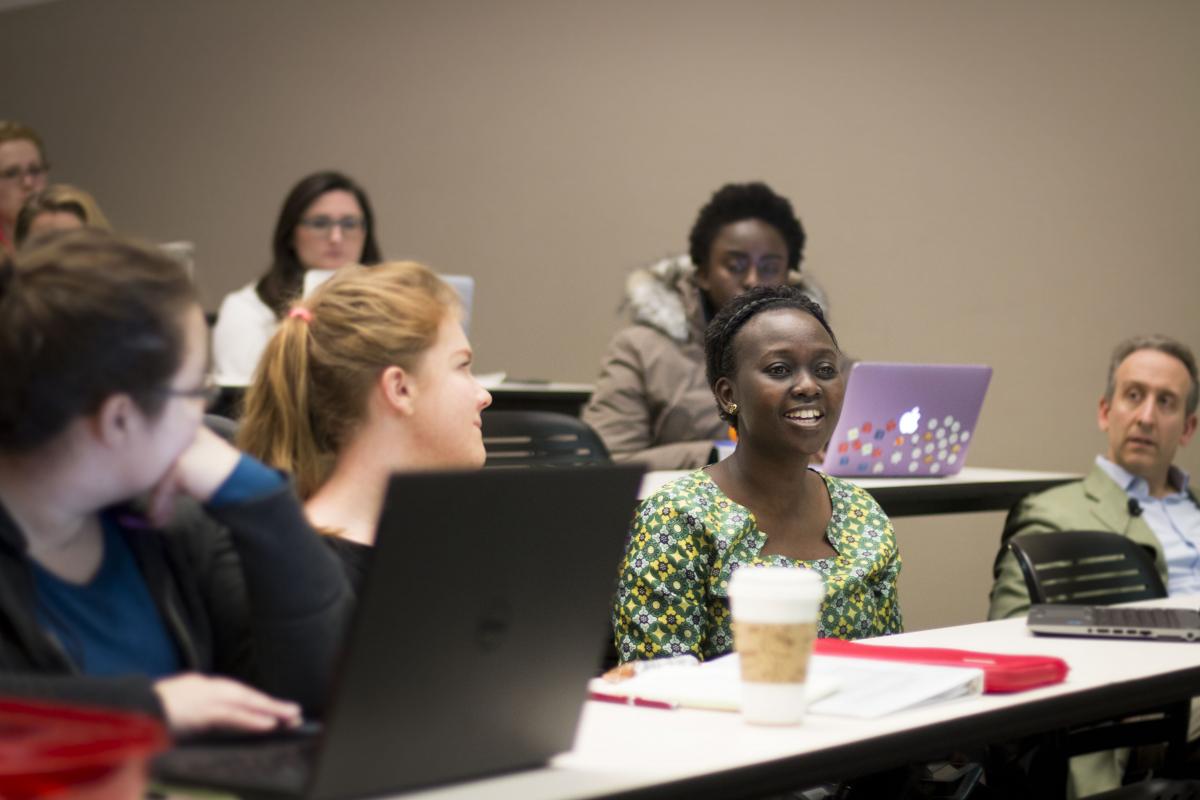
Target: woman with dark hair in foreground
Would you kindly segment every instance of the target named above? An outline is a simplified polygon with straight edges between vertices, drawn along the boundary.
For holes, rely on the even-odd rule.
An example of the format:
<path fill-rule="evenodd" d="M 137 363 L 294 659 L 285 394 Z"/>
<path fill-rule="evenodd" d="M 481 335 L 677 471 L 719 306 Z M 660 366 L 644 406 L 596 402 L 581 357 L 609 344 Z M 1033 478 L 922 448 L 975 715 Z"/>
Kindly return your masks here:
<path fill-rule="evenodd" d="M 737 447 L 731 457 L 671 482 L 643 502 L 636 513 L 621 570 L 614 616 L 616 643 L 621 662 L 691 653 L 705 660 L 733 650 L 728 599 L 729 578 L 735 569 L 767 565 L 815 570 L 823 578 L 826 592 L 818 622 L 818 636 L 854 639 L 899 632 L 903 627 L 895 588 L 901 563 L 891 523 L 872 497 L 856 485 L 811 469 L 810 458 L 828 442 L 840 414 L 845 385 L 840 348 L 819 307 L 794 287 L 756 288 L 731 300 L 713 320 L 706 332 L 707 376 L 721 416 L 738 431 Z"/>
<path fill-rule="evenodd" d="M 282 475 L 245 456 L 201 425 L 210 385 L 207 379 L 207 328 L 194 288 L 180 265 L 163 253 L 94 229 L 51 234 L 0 266 L 0 359 L 6 374 L 0 385 L 0 631 L 0 693 L 131 709 L 161 716 L 177 734 L 220 727 L 256 731 L 296 725 L 304 712 L 319 712 L 352 603 L 352 593 L 337 560 L 307 523 L 297 498 Z"/>

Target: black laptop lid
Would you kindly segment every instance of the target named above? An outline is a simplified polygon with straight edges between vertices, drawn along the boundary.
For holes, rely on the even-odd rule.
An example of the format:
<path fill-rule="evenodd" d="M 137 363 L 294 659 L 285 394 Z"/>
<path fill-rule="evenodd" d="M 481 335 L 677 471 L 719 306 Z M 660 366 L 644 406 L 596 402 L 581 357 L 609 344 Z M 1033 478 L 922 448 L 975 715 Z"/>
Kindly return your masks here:
<path fill-rule="evenodd" d="M 599 666 L 608 629 L 618 567 L 642 472 L 638 466 L 504 470 L 395 476 L 390 483 L 375 550 L 338 679 L 310 795 L 317 798 L 350 797 L 459 780 L 484 774 L 535 766 L 571 747 L 588 681 Z"/>

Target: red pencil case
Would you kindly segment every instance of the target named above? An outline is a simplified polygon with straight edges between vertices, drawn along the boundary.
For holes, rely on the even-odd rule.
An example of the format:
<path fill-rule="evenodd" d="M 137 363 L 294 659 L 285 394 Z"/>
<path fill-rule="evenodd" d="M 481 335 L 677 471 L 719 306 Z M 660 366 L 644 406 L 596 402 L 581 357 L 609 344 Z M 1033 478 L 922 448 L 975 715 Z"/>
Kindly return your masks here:
<path fill-rule="evenodd" d="M 813 652 L 822 656 L 853 657 L 936 665 L 980 668 L 984 673 L 984 693 L 999 693 L 1014 692 L 1062 682 L 1070 669 L 1062 658 L 1042 655 L 1020 655 L 989 653 L 955 649 L 874 645 L 823 637 L 814 642 Z"/>

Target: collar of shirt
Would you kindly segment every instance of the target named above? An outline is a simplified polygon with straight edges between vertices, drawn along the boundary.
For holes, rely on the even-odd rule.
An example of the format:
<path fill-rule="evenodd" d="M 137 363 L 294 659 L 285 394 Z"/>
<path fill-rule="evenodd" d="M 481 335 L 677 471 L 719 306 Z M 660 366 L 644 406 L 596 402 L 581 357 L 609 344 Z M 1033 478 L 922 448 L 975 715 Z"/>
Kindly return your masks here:
<path fill-rule="evenodd" d="M 1102 455 L 1098 455 L 1094 461 L 1125 493 L 1141 502 L 1157 500 L 1165 501 L 1181 499 L 1189 499 L 1187 491 L 1190 477 L 1188 473 L 1173 465 L 1169 468 L 1168 483 L 1175 491 L 1161 498 L 1152 498 L 1149 493 L 1149 488 L 1146 480 L 1129 472 L 1119 465 L 1110 461 Z"/>

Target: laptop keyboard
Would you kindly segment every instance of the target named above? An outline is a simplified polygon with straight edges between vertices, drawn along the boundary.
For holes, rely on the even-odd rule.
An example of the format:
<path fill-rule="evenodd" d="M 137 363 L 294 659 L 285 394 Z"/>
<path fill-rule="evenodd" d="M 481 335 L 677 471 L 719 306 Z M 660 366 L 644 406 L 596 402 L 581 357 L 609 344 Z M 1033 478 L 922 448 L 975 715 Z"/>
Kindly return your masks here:
<path fill-rule="evenodd" d="M 1189 619 L 1189 615 L 1176 609 L 1142 608 L 1121 608 L 1102 607 L 1094 609 L 1093 625 L 1114 628 L 1141 628 L 1176 629 L 1192 627 L 1194 620 Z"/>
<path fill-rule="evenodd" d="M 317 743 L 315 739 L 293 739 L 289 740 L 231 744 L 190 744 L 177 747 L 155 759 L 152 771 L 159 780 L 168 783 L 266 792 L 273 794 L 300 796 L 307 787 Z"/>

